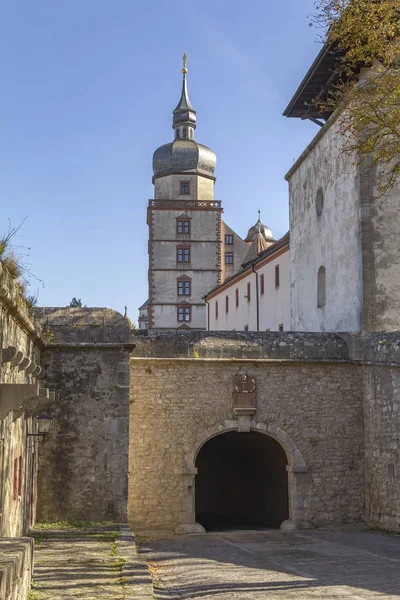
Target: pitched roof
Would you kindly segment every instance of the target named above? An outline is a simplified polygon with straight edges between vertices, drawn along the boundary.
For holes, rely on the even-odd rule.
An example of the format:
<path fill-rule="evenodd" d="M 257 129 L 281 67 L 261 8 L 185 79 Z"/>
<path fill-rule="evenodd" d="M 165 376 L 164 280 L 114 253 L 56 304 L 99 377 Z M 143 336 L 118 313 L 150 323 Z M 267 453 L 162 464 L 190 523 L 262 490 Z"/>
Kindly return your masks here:
<path fill-rule="evenodd" d="M 243 265 L 257 258 L 263 251 L 267 249 L 269 245 L 260 231 L 256 233 L 253 241 L 250 246 L 247 253 L 244 258 Z"/>

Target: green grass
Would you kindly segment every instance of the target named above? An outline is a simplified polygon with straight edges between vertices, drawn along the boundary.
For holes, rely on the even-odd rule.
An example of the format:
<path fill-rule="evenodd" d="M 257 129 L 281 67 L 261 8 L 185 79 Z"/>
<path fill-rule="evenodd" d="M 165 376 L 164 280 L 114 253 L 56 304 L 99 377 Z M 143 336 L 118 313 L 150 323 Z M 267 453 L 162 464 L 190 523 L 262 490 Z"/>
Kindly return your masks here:
<path fill-rule="evenodd" d="M 56 522 L 49 522 L 37 523 L 34 528 L 36 530 L 44 530 L 67 529 L 85 529 L 94 528 L 100 526 L 112 526 L 119 527 L 116 523 L 109 521 L 100 522 L 78 521 L 60 521 Z"/>

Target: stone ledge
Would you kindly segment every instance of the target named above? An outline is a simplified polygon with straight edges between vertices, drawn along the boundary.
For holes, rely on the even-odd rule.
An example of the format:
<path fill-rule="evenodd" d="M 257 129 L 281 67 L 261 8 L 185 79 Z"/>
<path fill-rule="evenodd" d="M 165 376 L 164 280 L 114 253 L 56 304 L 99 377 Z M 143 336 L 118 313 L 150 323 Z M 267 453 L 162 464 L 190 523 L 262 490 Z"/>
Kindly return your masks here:
<path fill-rule="evenodd" d="M 0 596 L 1 600 L 11 600 L 15 599 L 22 600 L 26 600 L 30 589 L 32 575 L 34 544 L 32 538 L 0 538 Z"/>
<path fill-rule="evenodd" d="M 134 540 L 134 537 L 128 525 L 124 524 L 120 524 L 120 532 L 117 539 L 118 549 L 118 555 L 126 561 L 123 565 L 122 570 L 121 577 L 126 578 L 129 584 L 133 586 L 133 596 L 125 599 L 126 600 L 140 599 L 143 600 L 154 600 L 152 580 L 148 568 L 147 562 L 143 555 L 139 552 Z"/>

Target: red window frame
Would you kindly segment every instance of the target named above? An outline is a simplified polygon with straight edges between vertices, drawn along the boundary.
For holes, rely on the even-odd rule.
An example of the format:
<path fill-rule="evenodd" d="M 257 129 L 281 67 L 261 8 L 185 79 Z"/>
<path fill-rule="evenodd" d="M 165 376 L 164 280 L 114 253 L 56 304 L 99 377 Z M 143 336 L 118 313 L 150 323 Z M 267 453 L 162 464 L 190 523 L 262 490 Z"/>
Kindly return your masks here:
<path fill-rule="evenodd" d="M 181 322 L 186 323 L 191 321 L 191 306 L 185 306 L 178 306 L 177 309 L 177 318 L 178 322 Z"/>
<path fill-rule="evenodd" d="M 190 263 L 191 261 L 191 251 L 190 246 L 177 246 L 176 251 L 176 262 L 179 263 Z M 180 259 L 181 256 L 181 261 Z"/>
<path fill-rule="evenodd" d="M 189 219 L 177 219 L 176 229 L 176 233 L 180 235 L 187 234 L 185 235 L 190 235 L 191 231 L 191 224 Z"/>
<path fill-rule="evenodd" d="M 179 280 L 178 278 L 177 285 L 177 295 L 180 296 L 190 296 L 191 294 L 191 282 L 189 279 L 185 279 Z M 180 287 L 181 289 L 183 291 L 180 291 Z"/>

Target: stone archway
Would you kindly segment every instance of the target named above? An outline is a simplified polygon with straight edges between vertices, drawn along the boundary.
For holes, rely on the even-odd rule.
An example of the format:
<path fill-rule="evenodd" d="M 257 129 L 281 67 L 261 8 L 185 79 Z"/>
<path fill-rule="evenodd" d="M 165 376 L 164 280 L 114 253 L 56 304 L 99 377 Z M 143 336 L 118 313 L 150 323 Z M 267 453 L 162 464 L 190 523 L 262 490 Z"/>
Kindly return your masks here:
<path fill-rule="evenodd" d="M 288 520 L 288 478 L 286 470 L 287 460 L 286 455 L 281 445 L 271 437 L 253 431 L 241 433 L 232 431 L 214 437 L 204 444 L 197 455 L 196 464 L 197 472 L 195 486 L 195 519 L 208 531 L 215 529 L 262 528 L 279 528 L 282 522 Z"/>
<path fill-rule="evenodd" d="M 308 485 L 308 468 L 302 455 L 295 442 L 284 430 L 274 423 L 265 424 L 251 421 L 250 426 L 245 428 L 244 432 L 252 431 L 269 436 L 278 442 L 284 450 L 287 460 L 286 466 L 288 489 L 288 519 L 281 524 L 281 529 L 298 529 L 307 527 L 304 511 L 304 501 Z M 186 466 L 181 474 L 185 476 L 188 488 L 188 512 L 190 516 L 190 521 L 178 527 L 175 533 L 199 533 L 205 531 L 204 527 L 195 520 L 195 478 L 197 473 L 196 460 L 201 448 L 211 439 L 224 433 L 231 432 L 241 432 L 240 423 L 236 421 L 226 421 L 222 424 L 219 424 L 210 429 L 203 431 L 197 438 L 193 453 L 186 457 Z"/>

